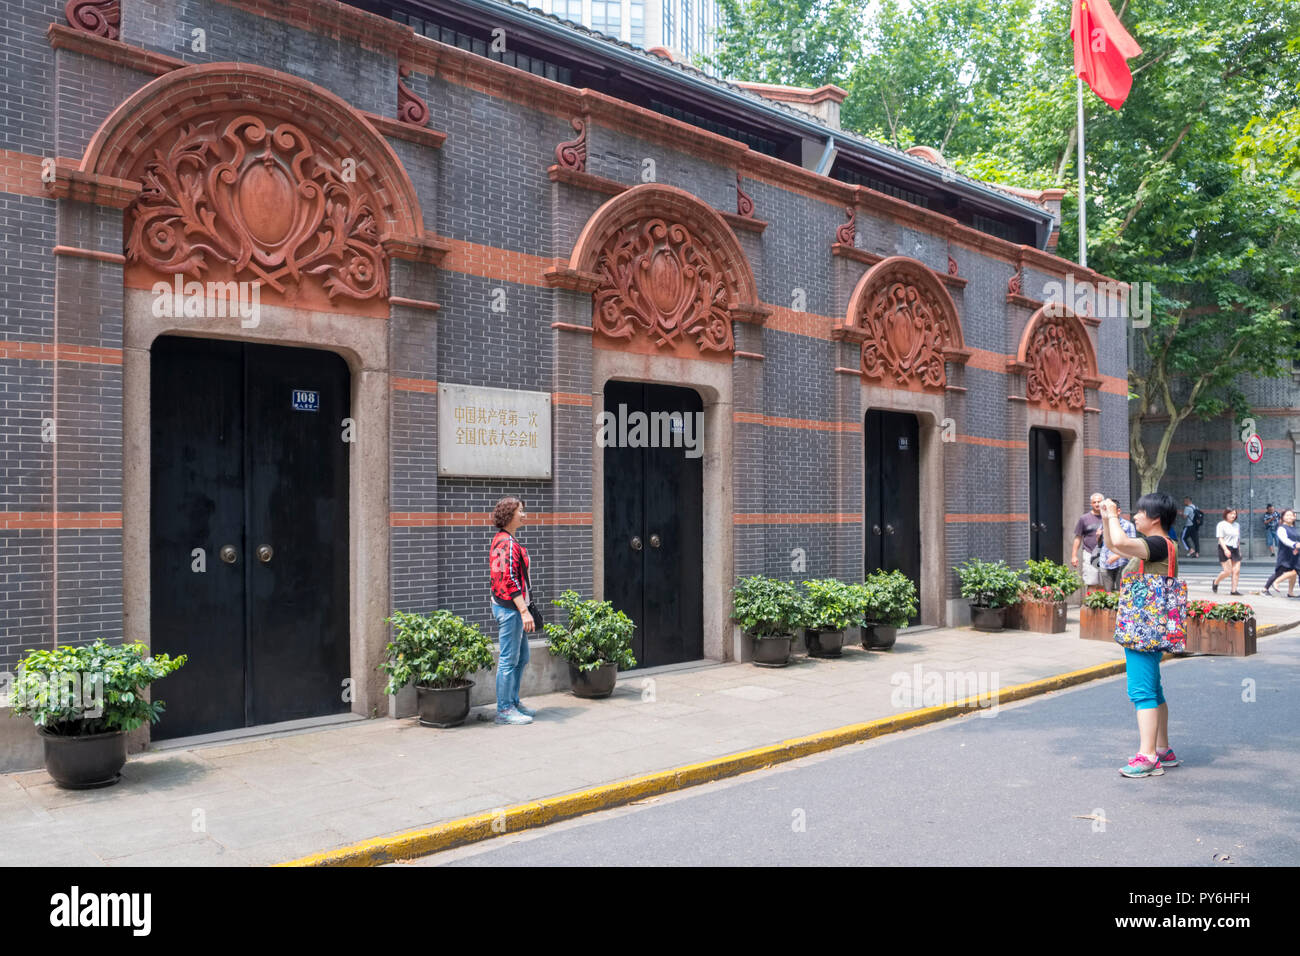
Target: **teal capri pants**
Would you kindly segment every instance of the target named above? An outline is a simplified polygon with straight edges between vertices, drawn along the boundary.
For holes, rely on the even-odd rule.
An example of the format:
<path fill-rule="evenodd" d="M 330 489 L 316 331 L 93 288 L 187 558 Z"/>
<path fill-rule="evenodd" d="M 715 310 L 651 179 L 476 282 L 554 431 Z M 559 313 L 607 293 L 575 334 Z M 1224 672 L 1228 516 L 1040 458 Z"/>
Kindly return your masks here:
<path fill-rule="evenodd" d="M 1162 691 L 1159 666 L 1162 656 L 1162 652 L 1144 652 L 1125 648 L 1127 683 L 1128 695 L 1137 710 L 1154 708 L 1166 702 Z"/>

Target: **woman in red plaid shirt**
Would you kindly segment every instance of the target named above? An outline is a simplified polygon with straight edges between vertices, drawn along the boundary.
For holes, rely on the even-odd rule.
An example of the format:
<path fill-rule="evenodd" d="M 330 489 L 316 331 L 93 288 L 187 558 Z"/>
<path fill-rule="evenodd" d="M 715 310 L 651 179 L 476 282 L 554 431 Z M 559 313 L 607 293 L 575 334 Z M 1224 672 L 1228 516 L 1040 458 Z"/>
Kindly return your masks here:
<path fill-rule="evenodd" d="M 496 724 L 530 724 L 535 711 L 522 705 L 519 699 L 520 679 L 529 659 L 529 647 L 526 633 L 536 629 L 529 611 L 529 555 L 514 535 L 526 516 L 522 500 L 514 497 L 504 497 L 495 506 L 493 520 L 498 530 L 490 547 L 490 571 L 492 610 L 499 627 L 499 655 L 496 686 L 497 702 Z"/>

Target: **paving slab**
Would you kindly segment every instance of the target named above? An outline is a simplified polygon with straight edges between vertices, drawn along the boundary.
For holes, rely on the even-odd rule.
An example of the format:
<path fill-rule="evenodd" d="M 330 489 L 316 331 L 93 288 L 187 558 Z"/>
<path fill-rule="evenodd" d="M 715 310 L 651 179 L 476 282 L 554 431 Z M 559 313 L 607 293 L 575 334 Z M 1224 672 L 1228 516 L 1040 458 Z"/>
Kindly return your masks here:
<path fill-rule="evenodd" d="M 613 697 L 595 702 L 560 693 L 531 698 L 540 717 L 525 727 L 492 724 L 493 706 L 475 708 L 464 726 L 444 730 L 420 727 L 414 719 L 357 721 L 233 741 L 201 743 L 134 755 L 115 787 L 92 791 L 61 791 L 43 771 L 0 775 L 0 865 L 154 865 L 199 866 L 268 864 L 389 834 L 773 744 L 786 739 L 914 710 L 909 694 L 900 709 L 895 691 L 921 673 L 996 673 L 1000 688 L 1123 658 L 1117 644 L 1079 640 L 1075 608 L 1066 632 L 1055 636 L 1016 631 L 988 634 L 962 628 L 904 631 L 892 651 L 879 652 L 848 645 L 839 659 L 798 659 L 790 668 L 772 669 L 741 663 L 712 664 L 690 669 L 621 675 Z M 1260 626 L 1300 621 L 1299 601 L 1253 599 Z M 203 828 L 195 830 L 196 811 L 201 811 Z"/>

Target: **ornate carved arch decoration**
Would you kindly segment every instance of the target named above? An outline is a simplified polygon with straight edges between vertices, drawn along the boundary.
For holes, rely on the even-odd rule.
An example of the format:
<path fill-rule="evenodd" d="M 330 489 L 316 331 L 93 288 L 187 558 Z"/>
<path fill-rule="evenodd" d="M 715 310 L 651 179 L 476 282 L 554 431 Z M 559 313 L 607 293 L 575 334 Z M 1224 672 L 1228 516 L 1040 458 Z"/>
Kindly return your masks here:
<path fill-rule="evenodd" d="M 846 324 L 833 331 L 837 338 L 861 342 L 861 374 L 865 382 L 892 388 L 934 391 L 943 391 L 947 385 L 946 362 L 964 364 L 969 357 L 956 307 L 942 281 L 923 262 L 897 255 L 880 261 L 863 275 L 850 298 Z"/>
<path fill-rule="evenodd" d="M 342 300 L 380 315 L 389 291 L 389 256 L 438 262 L 447 247 L 424 231 L 421 207 L 408 175 L 384 138 L 343 100 L 319 86 L 290 75 L 247 64 L 215 63 L 177 69 L 147 84 L 120 105 L 97 130 L 79 167 L 82 173 L 140 183 L 141 191 L 124 212 L 128 279 L 178 275 L 205 281 L 258 281 L 263 298 L 327 308 Z"/>
<path fill-rule="evenodd" d="M 1083 322 L 1074 311 L 1059 303 L 1050 303 L 1037 310 L 1031 317 L 1022 334 L 1015 361 L 1008 363 L 1008 370 L 1025 376 L 1025 398 L 1029 402 L 1051 410 L 1081 412 L 1086 408 L 1085 389 L 1101 386 L 1095 350 Z"/>
<path fill-rule="evenodd" d="M 735 352 L 732 320 L 761 324 L 770 310 L 760 305 L 752 270 L 737 238 L 721 215 L 693 195 L 675 187 L 643 183 L 610 199 L 593 214 L 576 242 L 567 267 L 547 274 L 551 284 L 593 293 L 593 331 L 597 336 L 647 351 L 672 353 L 680 356 L 729 355 Z"/>

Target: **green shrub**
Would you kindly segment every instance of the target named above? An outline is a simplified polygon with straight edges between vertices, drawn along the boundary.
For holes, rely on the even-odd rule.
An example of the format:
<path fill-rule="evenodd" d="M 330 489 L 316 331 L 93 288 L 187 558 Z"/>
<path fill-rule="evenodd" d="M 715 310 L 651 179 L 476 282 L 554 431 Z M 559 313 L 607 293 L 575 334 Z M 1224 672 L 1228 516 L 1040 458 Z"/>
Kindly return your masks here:
<path fill-rule="evenodd" d="M 905 627 L 910 619 L 918 611 L 918 594 L 914 582 L 902 572 L 897 570 L 890 571 L 878 570 L 870 573 L 862 586 L 866 592 L 868 605 L 866 621 L 887 627 Z"/>
<path fill-rule="evenodd" d="M 802 616 L 799 623 L 804 627 L 816 630 L 839 631 L 860 624 L 867 609 L 867 594 L 862 586 L 829 578 L 825 579 L 809 579 L 803 583 Z"/>
<path fill-rule="evenodd" d="M 1026 561 L 1024 576 L 1029 587 L 1025 598 L 1029 600 L 1062 602 L 1084 585 L 1080 575 L 1069 566 L 1047 559 L 1035 560 L 1031 559 Z"/>
<path fill-rule="evenodd" d="M 31 651 L 20 664 L 18 676 L 11 690 L 11 716 L 28 716 L 48 733 L 64 736 L 83 736 L 116 731 L 133 731 L 147 721 L 157 723 L 166 706 L 162 700 L 146 700 L 145 690 L 151 682 L 173 673 L 187 662 L 185 654 L 173 659 L 166 654 L 150 655 L 144 643 L 109 644 L 99 639 L 92 644 Z"/>
<path fill-rule="evenodd" d="M 1118 608 L 1119 592 L 1096 590 L 1085 595 L 1083 599 L 1083 606 L 1096 610 L 1113 610 Z"/>
<path fill-rule="evenodd" d="M 733 588 L 733 618 L 745 633 L 753 637 L 788 636 L 793 628 L 800 626 L 805 617 L 802 599 L 794 583 L 756 575 L 740 579 Z"/>
<path fill-rule="evenodd" d="M 624 612 L 615 610 L 609 601 L 582 600 L 575 591 L 567 590 L 552 603 L 568 613 L 567 624 L 546 623 L 544 627 L 552 654 L 572 664 L 583 673 L 593 671 L 605 663 L 615 663 L 619 669 L 625 670 L 637 666 L 631 650 L 631 641 L 636 625 Z"/>
<path fill-rule="evenodd" d="M 386 659 L 378 668 L 389 677 L 386 693 L 396 694 L 412 681 L 418 687 L 448 688 L 458 686 L 472 673 L 493 667 L 495 663 L 491 641 L 476 627 L 448 610 L 438 610 L 429 615 L 396 611 L 385 621 L 394 627 L 394 639 L 386 646 Z"/>
<path fill-rule="evenodd" d="M 962 597 L 971 599 L 973 605 L 981 607 L 1005 607 L 1017 602 L 1023 579 L 1021 571 L 1010 568 L 1001 560 L 989 562 L 978 559 L 971 559 L 954 568 L 960 581 Z"/>
<path fill-rule="evenodd" d="M 1212 603 L 1205 615 L 1206 619 L 1228 622 L 1237 622 L 1247 620 L 1255 616 L 1253 608 L 1249 605 L 1241 602 Z"/>

